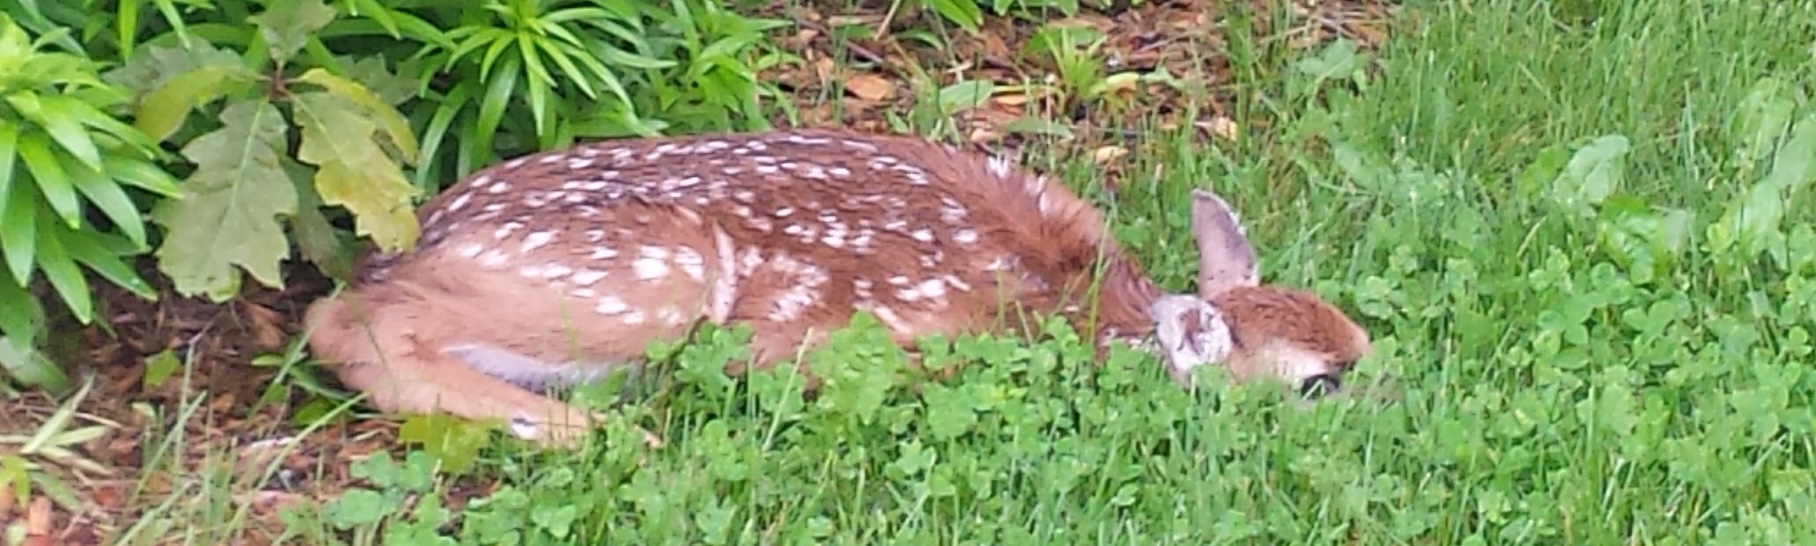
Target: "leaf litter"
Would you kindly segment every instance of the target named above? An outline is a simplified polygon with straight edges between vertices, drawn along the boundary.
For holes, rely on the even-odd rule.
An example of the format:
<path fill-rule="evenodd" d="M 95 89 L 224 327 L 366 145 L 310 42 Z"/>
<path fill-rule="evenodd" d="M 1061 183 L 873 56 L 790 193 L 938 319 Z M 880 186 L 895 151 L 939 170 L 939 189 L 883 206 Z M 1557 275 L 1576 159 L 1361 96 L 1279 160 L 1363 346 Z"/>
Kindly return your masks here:
<path fill-rule="evenodd" d="M 0 529 L 26 529 L 25 544 L 100 544 L 114 540 L 162 502 L 210 502 L 198 489 L 205 474 L 224 468 L 235 477 L 227 504 L 250 514 L 238 544 L 269 544 L 284 531 L 278 510 L 287 505 L 318 505 L 361 483 L 348 469 L 351 463 L 385 451 L 402 460 L 395 421 L 342 419 L 306 432 L 292 417 L 314 397 L 297 388 L 271 388 L 284 367 L 251 365 L 257 356 L 282 352 L 299 336 L 302 309 L 333 286 L 311 268 L 286 266 L 282 290 L 245 283 L 228 304 L 178 297 L 147 257 L 137 265 L 162 297 L 149 303 L 109 284 L 97 285 L 102 320 L 84 329 L 59 316 L 73 343 L 53 350 L 76 376 L 93 375 L 94 390 L 77 409 L 82 421 L 116 424 L 71 451 L 108 468 L 110 476 L 93 476 L 49 465 L 77 493 L 78 507 L 55 506 L 45 494 L 22 500 L 0 487 Z M 1081 104 L 1053 90 L 1061 67 L 1029 45 L 1041 27 L 1009 17 L 987 17 L 979 34 L 951 33 L 942 47 L 901 29 L 930 28 L 925 15 L 888 17 L 886 4 L 834 15 L 817 5 L 774 4 L 766 14 L 798 23 L 775 42 L 806 62 L 770 69 L 765 75 L 791 95 L 802 125 L 894 132 L 926 96 L 947 107 L 926 117 L 979 150 L 1012 151 L 1028 145 L 1057 146 L 1056 153 L 1090 154 L 1112 181 L 1141 139 L 1131 120 L 1156 120 L 1166 128 L 1193 127 L 1206 139 L 1228 139 L 1267 120 L 1242 127 L 1229 114 L 1237 92 L 1226 56 L 1229 6 L 1209 0 L 1159 0 L 1111 14 L 1089 12 L 1047 26 L 1088 29 L 1102 37 L 1091 57 L 1103 83 L 1094 92 L 1115 108 Z M 1312 49 L 1341 37 L 1369 50 L 1387 36 L 1394 3 L 1371 0 L 1299 0 L 1288 7 L 1295 25 L 1279 28 L 1266 0 L 1256 0 L 1250 16 L 1256 41 L 1283 41 L 1294 49 Z M 0 435 L 31 434 L 59 407 L 55 399 L 33 392 L 0 398 Z M 498 485 L 466 478 L 449 487 L 451 511 Z M 146 381 L 147 374 L 174 358 L 179 365 L 160 381 Z"/>

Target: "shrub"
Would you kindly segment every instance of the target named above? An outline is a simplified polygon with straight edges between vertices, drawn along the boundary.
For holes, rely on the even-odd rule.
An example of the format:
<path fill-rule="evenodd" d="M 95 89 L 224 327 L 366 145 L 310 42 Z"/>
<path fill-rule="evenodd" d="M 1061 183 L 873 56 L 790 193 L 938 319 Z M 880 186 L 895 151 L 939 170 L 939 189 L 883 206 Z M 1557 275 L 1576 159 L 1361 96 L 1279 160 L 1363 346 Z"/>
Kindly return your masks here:
<path fill-rule="evenodd" d="M 176 180 L 156 164 L 162 153 L 142 133 L 110 116 L 108 110 L 128 99 L 122 89 L 101 80 L 99 63 L 74 54 L 44 50 L 46 44 L 67 37 L 60 31 L 33 38 L 10 17 L 0 13 L 0 160 L 0 250 L 10 282 L 0 281 L 0 333 L 4 335 L 13 357 L 2 362 L 14 377 L 61 388 L 62 378 L 31 352 L 43 333 L 44 310 L 29 288 L 40 272 L 75 318 L 86 325 L 92 320 L 94 306 L 85 270 L 141 296 L 152 297 L 152 288 L 122 259 L 148 249 L 148 233 L 129 187 L 165 198 L 180 193 Z"/>

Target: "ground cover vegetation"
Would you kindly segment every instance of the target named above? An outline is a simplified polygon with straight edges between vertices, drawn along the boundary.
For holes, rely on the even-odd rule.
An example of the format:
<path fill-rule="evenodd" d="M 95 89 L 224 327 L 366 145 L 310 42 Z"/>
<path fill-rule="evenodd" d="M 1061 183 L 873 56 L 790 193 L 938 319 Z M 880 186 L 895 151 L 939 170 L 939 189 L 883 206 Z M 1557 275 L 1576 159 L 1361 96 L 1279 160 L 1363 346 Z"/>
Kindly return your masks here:
<path fill-rule="evenodd" d="M 1807 205 L 1816 170 L 1816 11 L 1807 2 L 1515 0 L 1371 2 L 978 0 L 707 2 L 698 0 L 18 0 L 0 6 L 0 544 L 941 544 L 1801 544 L 1816 538 L 1810 323 L 1816 316 L 1816 234 Z M 601 385 L 574 395 L 620 416 L 578 452 L 534 451 L 478 424 L 433 417 L 372 418 L 307 355 L 295 320 L 305 303 L 333 289 L 358 245 L 407 248 L 419 234 L 410 206 L 466 173 L 514 155 L 591 139 L 797 125 L 914 132 L 1008 154 L 1059 177 L 1107 210 L 1117 236 L 1168 286 L 1184 287 L 1194 268 L 1182 195 L 1211 186 L 1242 210 L 1270 281 L 1308 286 L 1353 312 L 1377 338 L 1347 397 L 1305 406 L 1270 385 L 1179 391 L 1146 357 L 1118 352 L 1102 368 L 1087 364 L 1088 349 L 1056 323 L 1042 340 L 959 339 L 928 362 L 967 365 L 951 381 L 919 385 L 874 323 L 859 319 L 815 358 L 834 381 L 811 403 L 786 372 L 731 380 L 713 366 L 739 354 L 745 332 L 715 329 L 686 347 L 653 347 L 652 381 Z M 670 444 L 654 452 L 634 442 L 631 423 L 659 431 Z"/>

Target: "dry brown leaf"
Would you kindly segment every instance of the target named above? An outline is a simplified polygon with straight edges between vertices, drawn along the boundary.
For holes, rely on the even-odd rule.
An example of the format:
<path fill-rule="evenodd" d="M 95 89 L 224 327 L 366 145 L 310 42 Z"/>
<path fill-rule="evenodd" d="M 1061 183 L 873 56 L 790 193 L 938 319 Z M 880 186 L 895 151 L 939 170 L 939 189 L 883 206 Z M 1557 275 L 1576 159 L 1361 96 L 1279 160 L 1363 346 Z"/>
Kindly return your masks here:
<path fill-rule="evenodd" d="M 274 350 L 283 347 L 286 335 L 281 325 L 285 322 L 285 317 L 270 308 L 252 302 L 244 302 L 244 307 L 249 320 L 249 328 L 253 335 L 254 344 L 261 350 Z"/>
<path fill-rule="evenodd" d="M 985 144 L 999 142 L 1006 136 L 1000 132 L 990 128 L 980 126 L 972 128 L 967 135 L 968 141 L 977 144 Z"/>
<path fill-rule="evenodd" d="M 837 68 L 836 63 L 832 58 L 821 57 L 813 60 L 813 68 L 816 75 L 822 84 L 833 80 Z"/>
<path fill-rule="evenodd" d="M 1202 128 L 1207 130 L 1213 135 L 1219 138 L 1229 141 L 1234 141 L 1240 136 L 1239 127 L 1232 119 L 1226 116 L 1217 116 L 1206 122 L 1200 122 L 1196 124 Z"/>
<path fill-rule="evenodd" d="M 1031 100 L 1026 94 L 1016 93 L 1014 94 L 1005 94 L 993 96 L 990 101 L 1002 106 L 1019 107 L 1024 105 Z"/>
<path fill-rule="evenodd" d="M 111 510 L 119 510 L 125 506 L 126 494 L 120 484 L 110 484 L 99 484 L 91 491 L 89 496 L 92 502 L 104 509 Z"/>
<path fill-rule="evenodd" d="M 878 75 L 869 73 L 861 73 L 853 75 L 845 81 L 845 89 L 854 96 L 858 98 L 870 101 L 880 101 L 889 99 L 894 96 L 895 86 L 893 82 Z"/>
<path fill-rule="evenodd" d="M 1097 148 L 1093 153 L 1093 158 L 1095 163 L 1101 166 L 1108 165 L 1121 159 L 1129 155 L 1130 151 L 1122 146 L 1110 145 Z"/>

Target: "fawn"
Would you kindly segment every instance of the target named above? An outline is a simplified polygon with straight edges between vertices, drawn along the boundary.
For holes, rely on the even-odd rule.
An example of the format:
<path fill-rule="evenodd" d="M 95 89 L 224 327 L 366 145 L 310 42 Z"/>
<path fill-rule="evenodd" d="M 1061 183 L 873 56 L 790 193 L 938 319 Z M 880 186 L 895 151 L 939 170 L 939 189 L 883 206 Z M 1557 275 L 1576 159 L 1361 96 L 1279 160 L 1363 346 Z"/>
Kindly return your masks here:
<path fill-rule="evenodd" d="M 906 350 L 925 335 L 1015 331 L 1022 323 L 1005 318 L 1017 310 L 1061 314 L 1102 350 L 1122 342 L 1156 354 L 1174 380 L 1190 387 L 1194 367 L 1224 364 L 1236 381 L 1274 377 L 1314 394 L 1339 388 L 1341 377 L 1369 350 L 1369 335 L 1341 311 L 1310 292 L 1259 284 L 1255 253 L 1236 215 L 1222 198 L 1201 189 L 1192 191 L 1191 215 L 1200 263 L 1196 294 L 1165 294 L 1112 239 L 1098 211 L 1054 180 L 1018 169 L 1011 163 L 917 138 L 832 130 L 799 129 L 737 134 L 604 141 L 522 156 L 477 172 L 430 200 L 419 212 L 423 237 L 410 253 L 364 254 L 349 289 L 311 304 L 306 316 L 312 353 L 332 363 L 345 386 L 367 393 L 371 406 L 390 413 L 443 411 L 469 419 L 501 418 L 525 440 L 567 442 L 583 432 L 590 415 L 536 391 L 595 380 L 616 369 L 638 366 L 648 342 L 683 339 L 698 322 L 751 325 L 750 363 L 728 363 L 728 373 L 774 365 L 818 344 L 859 310 L 871 312 Z"/>

